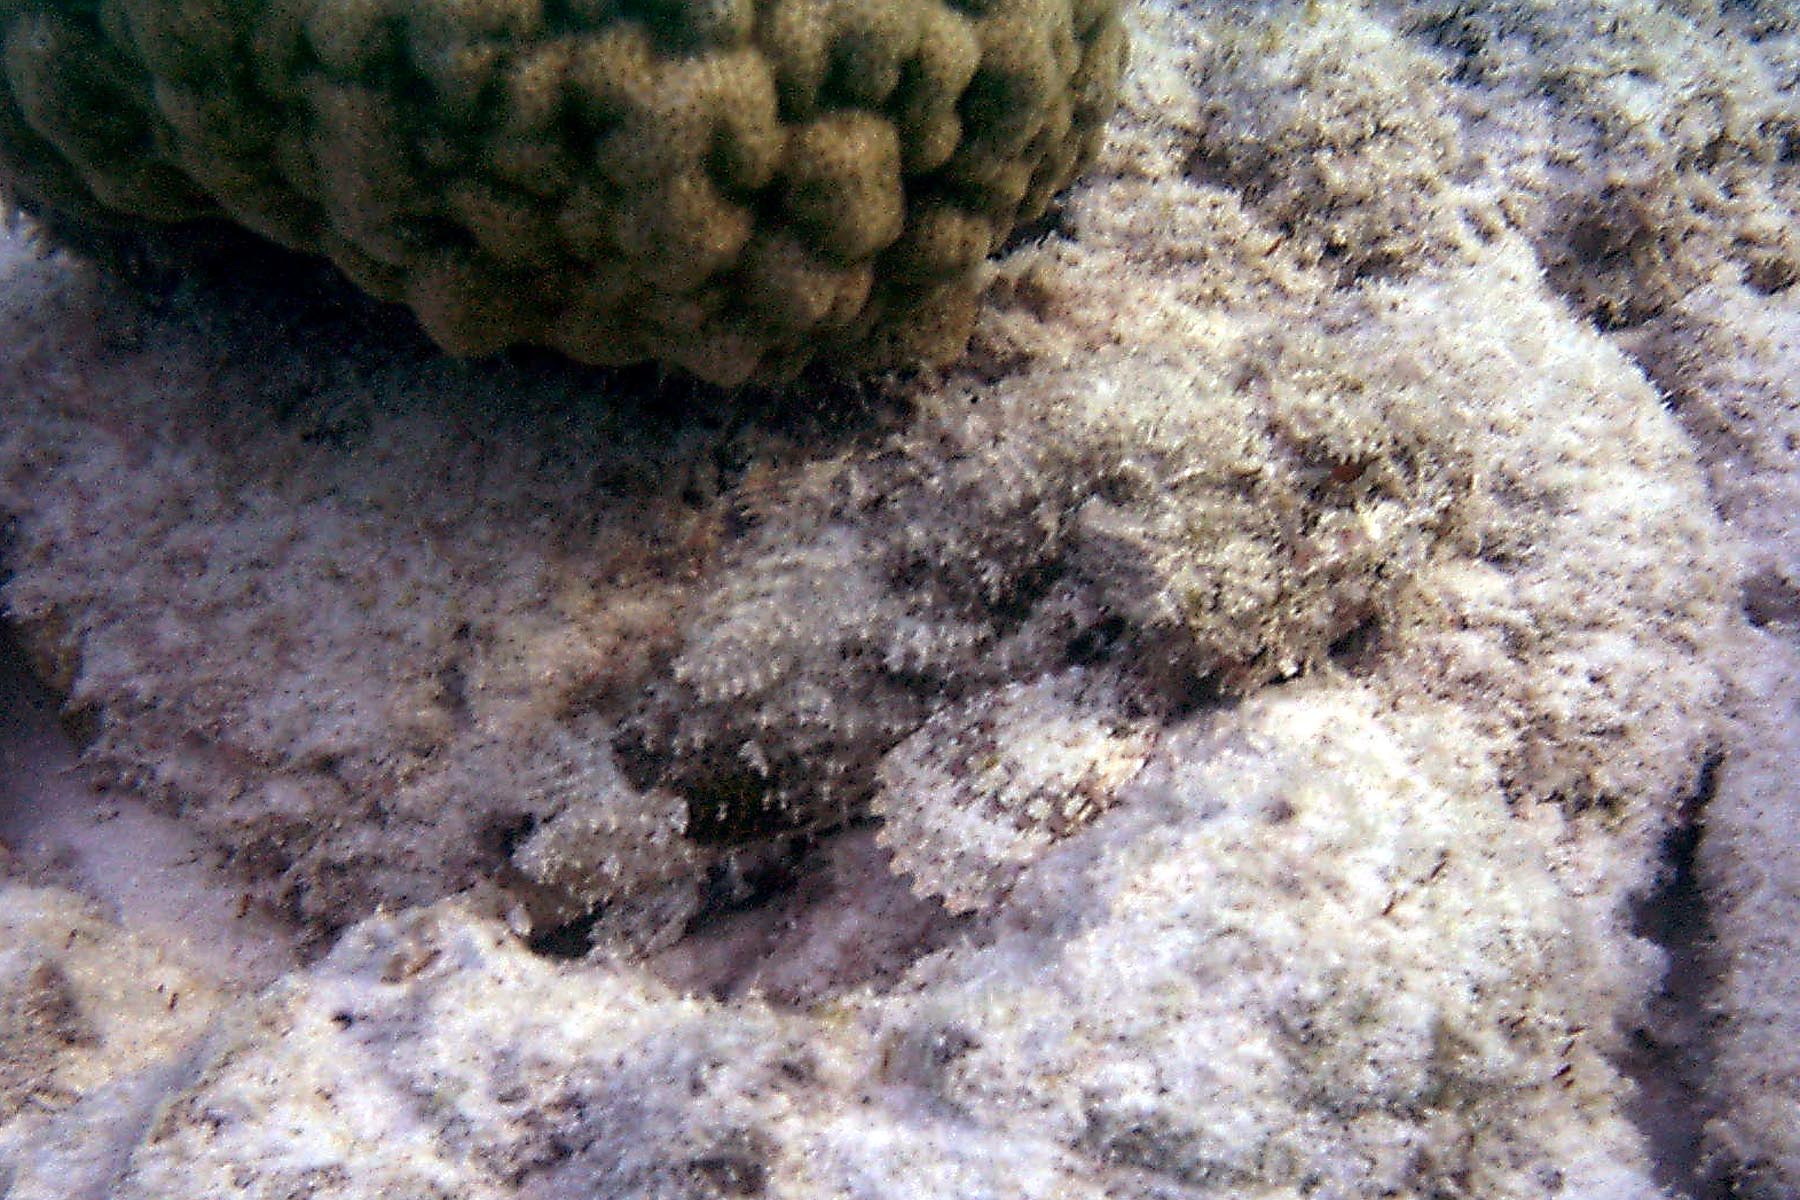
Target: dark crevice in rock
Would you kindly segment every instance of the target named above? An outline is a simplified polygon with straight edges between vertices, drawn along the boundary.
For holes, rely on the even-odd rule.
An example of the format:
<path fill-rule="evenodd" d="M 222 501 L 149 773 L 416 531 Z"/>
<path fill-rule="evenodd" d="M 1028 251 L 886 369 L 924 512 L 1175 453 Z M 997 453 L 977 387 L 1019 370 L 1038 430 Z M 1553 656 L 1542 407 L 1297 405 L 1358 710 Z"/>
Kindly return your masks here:
<path fill-rule="evenodd" d="M 581 960 L 594 948 L 593 932 L 600 915 L 596 912 L 533 934 L 528 942 L 529 948 L 535 953 L 548 958 L 563 960 Z"/>
<path fill-rule="evenodd" d="M 1753 626 L 1765 629 L 1773 627 L 1800 627 L 1800 582 L 1788 579 L 1774 566 L 1767 566 L 1748 575 L 1743 582 L 1743 611 Z"/>
<path fill-rule="evenodd" d="M 72 758 L 78 759 L 100 735 L 100 717 L 92 708 L 70 708 L 55 687 L 45 681 L 53 672 L 53 665 L 34 653 L 17 624 L 0 608 L 0 693 L 5 697 L 0 706 L 0 731 L 21 732 L 26 725 L 51 726 L 68 742 Z M 0 780 L 0 795 L 15 782 L 11 778 Z M 0 558 L 0 578 L 4 577 L 4 560 Z"/>
<path fill-rule="evenodd" d="M 525 813 L 509 814 L 497 813 L 480 828 L 476 839 L 482 861 L 491 864 L 489 870 L 497 870 L 500 865 L 511 861 L 515 853 L 539 826 L 539 819 L 535 814 Z"/>
<path fill-rule="evenodd" d="M 966 934 L 969 921 L 949 915 L 936 902 L 916 897 L 888 868 L 886 852 L 876 843 L 876 825 L 866 822 L 735 854 L 710 874 L 701 904 L 677 944 L 652 956 L 646 964 L 662 979 L 690 993 L 727 1001 L 755 993 L 778 1006 L 803 1007 L 854 989 L 892 984 L 915 962 Z"/>
<path fill-rule="evenodd" d="M 1694 1200 L 1723 1200 L 1733 1194 L 1729 1180 L 1716 1176 L 1702 1155 L 1702 1134 L 1709 1116 L 1704 1087 L 1714 1059 L 1705 1001 L 1715 988 L 1717 973 L 1708 904 L 1697 874 L 1697 853 L 1704 828 L 1705 809 L 1714 796 L 1719 759 L 1707 762 L 1692 794 L 1684 800 L 1676 822 L 1664 839 L 1662 880 L 1634 907 L 1634 932 L 1658 945 L 1667 956 L 1667 971 L 1638 1028 L 1633 1030 L 1618 1066 L 1638 1087 L 1626 1110 L 1647 1140 L 1656 1181 L 1674 1194 Z"/>
<path fill-rule="evenodd" d="M 685 780 L 681 789 L 686 801 L 686 837 L 704 847 L 728 847 L 752 844 L 795 831 L 807 821 L 806 814 L 779 803 L 778 795 L 785 785 L 801 791 L 805 783 L 787 784 L 788 779 L 805 777 L 804 767 L 784 755 L 780 768 L 763 773 L 724 760 L 714 764 L 712 769 Z"/>
<path fill-rule="evenodd" d="M 1065 236 L 1064 220 L 1065 212 L 1063 205 L 1053 202 L 1043 215 L 1012 230 L 1002 241 L 995 254 L 1002 257 L 1025 245 L 1047 240 L 1054 236 Z"/>
<path fill-rule="evenodd" d="M 1327 653 L 1330 660 L 1353 677 L 1363 678 L 1372 674 L 1380 659 L 1383 646 L 1383 630 L 1378 617 L 1371 615 L 1358 622 L 1330 644 Z"/>

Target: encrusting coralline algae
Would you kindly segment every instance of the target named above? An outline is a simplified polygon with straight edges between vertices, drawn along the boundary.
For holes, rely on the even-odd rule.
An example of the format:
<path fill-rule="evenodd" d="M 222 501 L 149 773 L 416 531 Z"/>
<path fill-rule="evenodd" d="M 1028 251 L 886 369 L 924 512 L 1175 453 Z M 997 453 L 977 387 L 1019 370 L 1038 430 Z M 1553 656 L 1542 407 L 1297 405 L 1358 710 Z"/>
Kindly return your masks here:
<path fill-rule="evenodd" d="M 1658 876 L 1662 839 L 1710 786 L 1754 809 L 1775 773 L 1749 752 L 1759 676 L 1745 670 L 1740 557 L 1755 562 L 1757 638 L 1780 640 L 1789 555 L 1740 555 L 1710 446 L 1756 458 L 1779 439 L 1780 372 L 1730 372 L 1731 341 L 1688 289 L 1698 277 L 1774 329 L 1796 184 L 1774 143 L 1795 39 L 1753 8 L 1375 3 L 1255 7 L 1135 4 L 1123 114 L 1050 229 L 992 264 L 966 359 L 911 376 L 725 396 L 538 362 L 452 365 L 359 308 L 180 290 L 146 304 L 60 260 L 12 268 L 1 310 L 15 414 L 0 430 L 0 508 L 10 514 L 8 612 L 91 732 L 91 768 L 163 798 L 328 953 L 206 1032 L 145 1019 L 178 1070 L 141 1136 L 110 1116 L 148 1075 L 86 1083 L 106 1047 L 44 1042 L 28 1088 L 69 1079 L 63 1112 L 26 1104 L 0 1130 L 15 1200 L 87 1181 L 115 1196 L 500 1196 L 1667 1197 L 1672 1159 L 1638 1127 L 1624 1062 L 1666 964 L 1630 912 Z M 1779 1072 L 1750 1068 L 1752 1049 L 1779 1046 L 1747 953 L 1727 980 L 1728 1083 L 1707 1100 L 1716 1177 L 1775 1198 L 1792 1178 Z M 1707 868 L 1765 925 L 1721 931 L 1737 947 L 1779 922 L 1737 826 Z M 1632 220 L 1610 171 L 1700 231 L 1666 244 Z M 74 1012 L 104 1003 L 83 960 L 61 971 Z M 897 872 L 821 870 L 875 841 Z M 1726 383 L 1752 375 L 1776 391 L 1722 404 Z M 97 1129 L 129 1145 L 84 1166 Z M 143 953 L 127 931 L 93 954 Z M 53 922 L 32 936 L 59 963 Z"/>

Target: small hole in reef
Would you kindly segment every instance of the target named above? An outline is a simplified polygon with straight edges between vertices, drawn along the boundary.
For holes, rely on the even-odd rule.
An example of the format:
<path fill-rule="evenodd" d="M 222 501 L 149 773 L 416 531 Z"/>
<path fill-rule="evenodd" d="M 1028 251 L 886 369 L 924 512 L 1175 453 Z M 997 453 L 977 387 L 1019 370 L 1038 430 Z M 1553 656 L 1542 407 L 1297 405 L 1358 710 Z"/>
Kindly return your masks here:
<path fill-rule="evenodd" d="M 548 958 L 567 960 L 582 960 L 593 948 L 593 932 L 600 915 L 596 912 L 548 929 L 531 937 L 528 943 L 531 950 Z"/>
<path fill-rule="evenodd" d="M 1354 674 L 1368 669 L 1381 647 L 1382 638 L 1380 624 L 1372 616 L 1358 623 L 1331 643 L 1328 649 L 1328 657 L 1339 665 Z"/>
<path fill-rule="evenodd" d="M 1800 280 L 1800 264 L 1788 258 L 1772 254 L 1751 261 L 1746 267 L 1744 274 L 1746 284 L 1755 291 L 1766 295 L 1784 291 Z"/>
<path fill-rule="evenodd" d="M 477 842 L 483 857 L 497 864 L 508 862 L 516 850 L 537 827 L 538 818 L 530 814 L 501 814 L 496 816 L 483 827 L 477 836 Z"/>
<path fill-rule="evenodd" d="M 1035 220 L 1015 228 L 1003 241 L 997 252 L 1003 256 L 1024 245 L 1044 239 L 1054 234 L 1061 234 L 1063 227 L 1064 207 L 1054 203 L 1044 214 Z"/>
<path fill-rule="evenodd" d="M 1069 661 L 1076 665 L 1091 665 L 1105 659 L 1115 652 L 1128 627 L 1123 617 L 1115 615 L 1103 619 L 1096 624 L 1084 630 L 1070 641 L 1067 651 Z"/>

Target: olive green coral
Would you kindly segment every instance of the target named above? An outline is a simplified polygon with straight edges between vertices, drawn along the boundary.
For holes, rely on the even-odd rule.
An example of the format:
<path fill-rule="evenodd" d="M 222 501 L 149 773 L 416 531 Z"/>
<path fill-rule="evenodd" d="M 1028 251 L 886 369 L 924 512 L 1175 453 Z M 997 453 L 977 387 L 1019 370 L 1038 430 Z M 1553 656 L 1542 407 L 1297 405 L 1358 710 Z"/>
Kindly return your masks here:
<path fill-rule="evenodd" d="M 549 346 L 588 362 L 668 361 L 718 383 L 789 374 L 819 354 L 864 366 L 954 353 L 968 336 L 978 264 L 1018 225 L 1036 219 L 1092 155 L 1115 94 L 1125 43 L 1116 0 L 0 0 L 0 192 L 70 228 L 225 218 L 291 248 L 325 255 L 370 294 L 408 305 L 442 346 L 474 355 L 521 343 Z"/>

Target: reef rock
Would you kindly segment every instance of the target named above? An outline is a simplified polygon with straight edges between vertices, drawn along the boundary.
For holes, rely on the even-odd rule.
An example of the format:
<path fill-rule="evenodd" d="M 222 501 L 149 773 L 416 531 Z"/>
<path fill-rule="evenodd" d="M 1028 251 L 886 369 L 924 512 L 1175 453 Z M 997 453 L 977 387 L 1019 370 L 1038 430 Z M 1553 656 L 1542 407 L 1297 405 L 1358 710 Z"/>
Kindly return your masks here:
<path fill-rule="evenodd" d="M 1780 447 L 1799 404 L 1785 357 L 1797 180 L 1785 143 L 1797 35 L 1755 6 L 1143 3 L 1129 10 L 1134 63 L 1097 164 L 1039 235 L 991 264 L 969 354 L 942 370 L 733 392 L 525 357 L 448 362 L 396 317 L 309 275 L 283 289 L 151 276 L 148 294 L 65 258 L 9 258 L 0 298 L 5 604 L 20 641 L 66 701 L 92 777 L 157 803 L 210 848 L 256 909 L 281 916 L 316 959 L 119 1085 L 155 1092 L 154 1119 L 120 1126 L 93 1195 L 1422 1197 L 1665 1197 L 1705 1182 L 1791 1191 L 1793 1078 L 1770 1053 L 1797 1019 L 1782 948 L 1782 754 L 1796 723 L 1774 663 L 1792 649 L 1793 556 L 1775 507 L 1795 493 Z M 96 1108 L 0 1119 L 17 1198 L 50 1195 Z M 20 1041 L 50 1065 L 96 1033 L 55 1019 L 32 970 L 76 977 L 52 955 L 21 973 Z M 1725 961 L 1650 939 L 1646 905 L 1714 904 Z M 1658 1119 L 1641 1048 L 1661 1041 L 1677 1075 L 1719 1057 L 1708 1091 Z M 1721 1003 L 1718 1029 L 1688 1034 L 1667 1013 Z"/>

